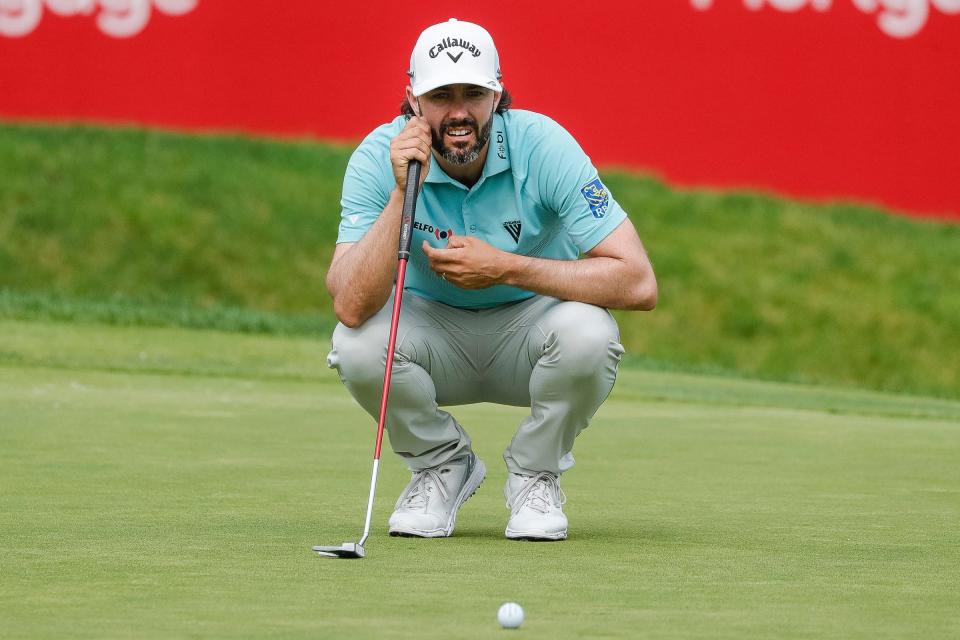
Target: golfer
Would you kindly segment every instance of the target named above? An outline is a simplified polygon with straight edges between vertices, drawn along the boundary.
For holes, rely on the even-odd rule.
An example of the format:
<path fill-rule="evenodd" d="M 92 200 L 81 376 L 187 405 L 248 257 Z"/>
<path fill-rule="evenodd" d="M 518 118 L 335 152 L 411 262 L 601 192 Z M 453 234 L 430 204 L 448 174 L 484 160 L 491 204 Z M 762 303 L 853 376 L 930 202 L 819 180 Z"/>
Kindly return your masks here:
<path fill-rule="evenodd" d="M 478 25 L 454 19 L 425 29 L 413 49 L 401 115 L 368 135 L 352 155 L 345 174 L 338 241 L 326 279 L 338 319 L 328 360 L 354 398 L 375 420 L 378 416 L 397 265 L 396 252 L 407 167 L 412 161 L 424 164 L 399 324 L 386 425 L 391 447 L 409 466 L 413 477 L 401 494 L 389 522 L 390 535 L 441 537 L 452 535 L 458 510 L 484 480 L 485 464 L 473 453 L 468 429 L 482 431 L 483 425 L 465 425 L 441 407 L 484 402 L 530 407 L 503 455 L 509 473 L 504 492 L 509 513 L 505 534 L 510 539 L 559 540 L 567 538 L 568 524 L 559 477 L 574 465 L 573 443 L 611 392 L 622 352 L 617 324 L 607 309 L 652 310 L 658 297 L 655 275 L 635 228 L 574 139 L 552 119 L 532 112 L 510 109 L 511 98 L 503 87 L 497 50 L 489 33 Z"/>

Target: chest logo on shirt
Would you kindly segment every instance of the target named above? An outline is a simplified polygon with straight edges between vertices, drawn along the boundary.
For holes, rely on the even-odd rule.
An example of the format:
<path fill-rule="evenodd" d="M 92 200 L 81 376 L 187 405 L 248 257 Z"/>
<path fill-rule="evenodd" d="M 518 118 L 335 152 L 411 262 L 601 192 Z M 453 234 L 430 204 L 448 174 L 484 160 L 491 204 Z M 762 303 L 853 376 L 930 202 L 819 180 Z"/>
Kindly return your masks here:
<path fill-rule="evenodd" d="M 602 219 L 606 213 L 609 203 L 609 192 L 598 177 L 580 189 L 580 191 L 587 203 L 593 216 L 598 219 Z"/>
<path fill-rule="evenodd" d="M 502 226 L 510 235 L 516 243 L 519 243 L 519 239 L 521 231 L 521 220 L 514 220 L 512 221 L 504 222 Z"/>
<path fill-rule="evenodd" d="M 439 240 L 445 240 L 454 235 L 453 229 L 444 230 L 437 228 L 430 224 L 418 221 L 414 221 L 413 228 L 417 230 L 432 234 Z"/>

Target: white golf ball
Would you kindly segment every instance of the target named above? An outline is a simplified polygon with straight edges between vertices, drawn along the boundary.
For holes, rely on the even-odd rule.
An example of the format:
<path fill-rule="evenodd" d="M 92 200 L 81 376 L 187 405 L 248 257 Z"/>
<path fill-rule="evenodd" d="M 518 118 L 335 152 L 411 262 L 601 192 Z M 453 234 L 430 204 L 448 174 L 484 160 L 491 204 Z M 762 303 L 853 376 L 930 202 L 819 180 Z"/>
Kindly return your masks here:
<path fill-rule="evenodd" d="M 503 628 L 517 628 L 524 622 L 524 613 L 522 607 L 518 604 L 513 602 L 504 603 L 499 609 L 497 615 L 498 621 Z"/>

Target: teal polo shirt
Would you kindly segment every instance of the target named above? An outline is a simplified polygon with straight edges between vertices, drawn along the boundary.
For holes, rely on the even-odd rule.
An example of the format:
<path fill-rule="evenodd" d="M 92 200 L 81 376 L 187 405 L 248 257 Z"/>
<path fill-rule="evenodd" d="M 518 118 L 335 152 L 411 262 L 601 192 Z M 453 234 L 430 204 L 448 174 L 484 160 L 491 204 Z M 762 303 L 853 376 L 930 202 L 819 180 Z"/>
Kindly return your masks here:
<path fill-rule="evenodd" d="M 474 236 L 505 252 L 547 259 L 572 260 L 596 246 L 628 217 L 601 181 L 590 160 L 570 134 L 549 117 L 527 111 L 513 110 L 494 115 L 486 161 L 479 181 L 470 188 L 449 177 L 432 156 L 429 171 L 416 207 L 411 256 L 405 278 L 405 291 L 452 306 L 464 308 L 487 308 L 532 297 L 535 293 L 504 285 L 477 290 L 460 289 L 432 272 L 421 246 L 424 239 L 433 247 L 444 248 L 451 235 Z M 406 118 L 401 116 L 371 132 L 351 156 L 344 179 L 338 243 L 358 242 L 385 208 L 395 183 L 390 160 L 390 142 L 406 126 Z"/>

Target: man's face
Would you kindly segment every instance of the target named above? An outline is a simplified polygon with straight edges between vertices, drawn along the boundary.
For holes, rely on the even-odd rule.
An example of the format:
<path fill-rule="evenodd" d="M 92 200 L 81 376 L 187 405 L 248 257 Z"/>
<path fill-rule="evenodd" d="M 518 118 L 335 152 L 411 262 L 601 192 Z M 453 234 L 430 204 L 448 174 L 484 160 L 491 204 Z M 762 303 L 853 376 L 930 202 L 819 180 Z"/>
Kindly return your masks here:
<path fill-rule="evenodd" d="M 432 129 L 432 146 L 447 162 L 460 165 L 472 163 L 478 159 L 489 139 L 496 102 L 497 94 L 487 88 L 466 84 L 456 84 L 443 86 L 428 92 L 419 98 L 419 103 L 423 115 Z"/>

